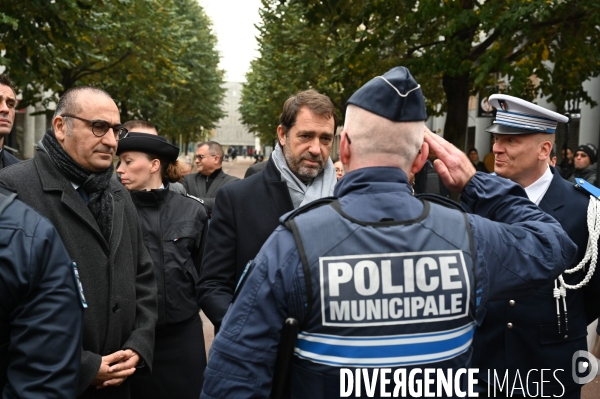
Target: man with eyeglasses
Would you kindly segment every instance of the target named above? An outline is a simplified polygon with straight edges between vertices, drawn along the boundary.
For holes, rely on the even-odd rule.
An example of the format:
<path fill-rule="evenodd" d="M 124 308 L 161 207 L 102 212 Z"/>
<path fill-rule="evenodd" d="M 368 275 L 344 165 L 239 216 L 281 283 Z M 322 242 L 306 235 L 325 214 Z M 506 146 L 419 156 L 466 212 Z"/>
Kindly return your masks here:
<path fill-rule="evenodd" d="M 219 189 L 223 186 L 233 182 L 239 180 L 237 177 L 226 174 L 222 169 L 222 164 L 224 152 L 220 144 L 214 141 L 207 141 L 199 144 L 196 151 L 195 159 L 195 163 L 197 167 L 197 173 L 185 175 L 182 183 L 187 193 L 202 200 L 204 203 L 210 215 L 215 203 L 215 198 Z"/>
<path fill-rule="evenodd" d="M 4 144 L 5 138 L 12 130 L 15 118 L 15 110 L 17 102 L 13 84 L 7 75 L 0 74 L 0 169 L 18 163 L 19 159 L 14 156 L 4 149 Z"/>
<path fill-rule="evenodd" d="M 126 189 L 111 178 L 113 171 L 113 162 L 119 138 L 126 137 L 127 131 L 120 123 L 120 115 L 117 106 L 108 93 L 94 87 L 78 87 L 66 91 L 58 102 L 51 126 L 39 144 L 34 158 L 0 172 L 0 184 L 17 192 L 19 199 L 36 209 L 56 227 L 70 257 L 77 266 L 87 306 L 84 316 L 81 363 L 77 395 L 82 398 L 129 398 L 128 375 L 149 369 L 152 362 L 155 324 L 157 319 L 157 293 L 152 261 L 144 246 L 136 210 Z"/>

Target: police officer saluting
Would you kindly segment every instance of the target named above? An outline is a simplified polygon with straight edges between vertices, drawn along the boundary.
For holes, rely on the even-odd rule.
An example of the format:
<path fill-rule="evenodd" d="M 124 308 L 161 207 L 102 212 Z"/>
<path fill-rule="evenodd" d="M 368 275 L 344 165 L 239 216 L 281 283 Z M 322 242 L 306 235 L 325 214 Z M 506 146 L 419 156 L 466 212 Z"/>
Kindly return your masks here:
<path fill-rule="evenodd" d="M 489 300 L 529 294 L 561 273 L 575 255 L 576 248 L 557 223 L 526 198 L 521 187 L 508 180 L 477 172 L 467 157 L 448 142 L 424 129 L 425 109 L 422 91 L 407 69 L 399 66 L 365 84 L 349 99 L 340 147 L 340 157 L 348 174 L 335 186 L 336 201 L 321 200 L 282 217 L 283 225 L 277 228 L 252 263 L 214 342 L 205 376 L 202 398 L 269 397 L 283 321 L 290 316 L 300 321 L 300 329 L 294 351 L 291 394 L 293 398 L 332 398 L 341 396 L 340 376 L 342 368 L 369 368 L 368 377 L 373 377 L 378 368 L 405 369 L 434 367 L 446 370 L 469 367 L 471 344 L 480 306 Z M 427 159 L 430 146 L 439 157 L 434 165 L 447 188 L 459 192 L 473 211 L 484 217 L 469 215 L 431 200 L 414 198 L 407 175 L 418 172 Z M 383 397 L 379 387 L 372 392 L 362 391 L 356 396 Z"/>
<path fill-rule="evenodd" d="M 473 366 L 480 369 L 480 390 L 492 394 L 515 397 L 552 396 L 568 399 L 578 399 L 583 381 L 575 381 L 572 360 L 575 352 L 587 350 L 587 324 L 598 316 L 600 281 L 597 274 L 593 276 L 596 264 L 598 234 L 591 234 L 600 221 L 600 210 L 596 199 L 590 199 L 590 193 L 584 189 L 592 184 L 579 182 L 579 187 L 563 179 L 547 161 L 554 142 L 557 125 L 568 121 L 567 117 L 518 98 L 502 94 L 493 94 L 488 100 L 497 109 L 496 118 L 487 131 L 493 135 L 496 174 L 523 186 L 530 200 L 558 221 L 579 249 L 567 273 L 524 298 L 492 301 L 484 305 L 486 317 L 474 336 Z M 553 374 L 542 375 L 542 369 L 551 370 Z M 505 375 L 510 383 L 501 387 Z M 516 379 L 518 389 L 511 389 Z M 500 376 L 496 380 L 493 372 Z M 522 377 L 522 387 L 518 381 Z"/>

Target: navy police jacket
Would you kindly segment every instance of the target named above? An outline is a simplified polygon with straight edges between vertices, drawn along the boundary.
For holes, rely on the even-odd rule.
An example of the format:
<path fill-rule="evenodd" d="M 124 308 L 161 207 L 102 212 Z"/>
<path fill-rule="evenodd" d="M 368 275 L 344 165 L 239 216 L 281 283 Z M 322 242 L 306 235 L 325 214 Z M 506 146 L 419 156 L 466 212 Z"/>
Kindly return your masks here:
<path fill-rule="evenodd" d="M 254 261 L 252 269 L 225 316 L 220 333 L 215 338 L 205 375 L 202 398 L 268 397 L 271 392 L 276 355 L 284 319 L 291 317 L 300 320 L 300 332 L 296 346 L 292 387 L 292 397 L 324 398 L 339 396 L 339 369 L 363 364 L 367 367 L 468 367 L 473 330 L 478 307 L 490 299 L 529 294 L 565 269 L 577 250 L 556 221 L 542 212 L 526 198 L 523 189 L 510 181 L 479 173 L 468 183 L 463 195 L 475 212 L 485 214 L 489 219 L 430 204 L 412 196 L 406 175 L 400 169 L 377 167 L 353 171 L 341 179 L 335 190 L 341 208 L 336 213 L 351 222 L 341 223 L 327 206 L 310 211 L 296 218 L 309 218 L 308 224 L 302 222 L 305 248 L 328 248 L 325 254 L 307 249 L 311 278 L 308 284 L 293 234 L 281 225 L 267 241 Z M 394 233 L 407 229 L 404 237 L 373 231 L 391 221 L 395 222 Z M 345 336 L 349 340 L 370 340 L 377 348 L 365 350 L 360 343 L 340 345 Z M 427 336 L 445 334 L 437 343 L 425 345 Z M 415 357 L 401 355 L 405 349 L 415 352 Z M 307 313 L 310 290 L 312 300 L 311 313 Z M 360 234 L 351 235 L 353 223 Z M 525 262 L 531 265 L 526 270 L 518 266 Z M 312 226 L 315 235 L 307 234 Z"/>
<path fill-rule="evenodd" d="M 75 398 L 80 365 L 83 312 L 70 258 L 57 232 L 50 222 L 20 200 L 15 200 L 0 214 L 0 398 Z M 8 191 L 0 188 L 0 205 Z"/>

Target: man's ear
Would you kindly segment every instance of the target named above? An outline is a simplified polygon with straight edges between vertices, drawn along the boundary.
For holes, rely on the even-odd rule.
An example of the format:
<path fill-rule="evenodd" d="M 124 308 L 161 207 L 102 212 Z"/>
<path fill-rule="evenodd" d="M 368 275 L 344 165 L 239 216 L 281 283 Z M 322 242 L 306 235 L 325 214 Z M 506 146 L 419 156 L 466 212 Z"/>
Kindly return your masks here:
<path fill-rule="evenodd" d="M 349 163 L 350 158 L 351 154 L 350 144 L 348 143 L 347 136 L 345 131 L 342 131 L 340 141 L 340 160 L 344 166 L 346 169 L 346 167 Z"/>
<path fill-rule="evenodd" d="M 420 150 L 411 167 L 411 171 L 413 174 L 417 174 L 422 168 L 426 161 L 427 161 L 429 153 L 429 148 L 427 143 L 423 142 L 421 146 Z"/>
<path fill-rule="evenodd" d="M 53 129 L 56 139 L 61 143 L 63 143 L 67 134 L 67 128 L 65 119 L 61 116 L 57 116 L 52 120 Z"/>
<path fill-rule="evenodd" d="M 553 145 L 550 141 L 543 141 L 540 143 L 539 154 L 539 159 L 542 160 L 546 160 L 549 158 Z"/>
<path fill-rule="evenodd" d="M 277 134 L 279 142 L 282 147 L 286 144 L 286 133 L 284 128 L 280 125 L 277 128 Z"/>

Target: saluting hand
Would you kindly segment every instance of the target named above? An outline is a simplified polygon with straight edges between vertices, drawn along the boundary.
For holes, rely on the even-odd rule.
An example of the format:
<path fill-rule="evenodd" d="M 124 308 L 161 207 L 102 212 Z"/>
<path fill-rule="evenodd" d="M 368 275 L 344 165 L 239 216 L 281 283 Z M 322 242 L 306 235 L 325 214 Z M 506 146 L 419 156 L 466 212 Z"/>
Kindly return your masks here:
<path fill-rule="evenodd" d="M 443 183 L 450 191 L 457 192 L 462 192 L 466 185 L 476 173 L 475 168 L 471 162 L 465 154 L 453 145 L 441 137 L 433 133 L 425 126 L 425 133 L 424 137 L 425 141 L 438 157 L 433 163 L 438 174 Z"/>

